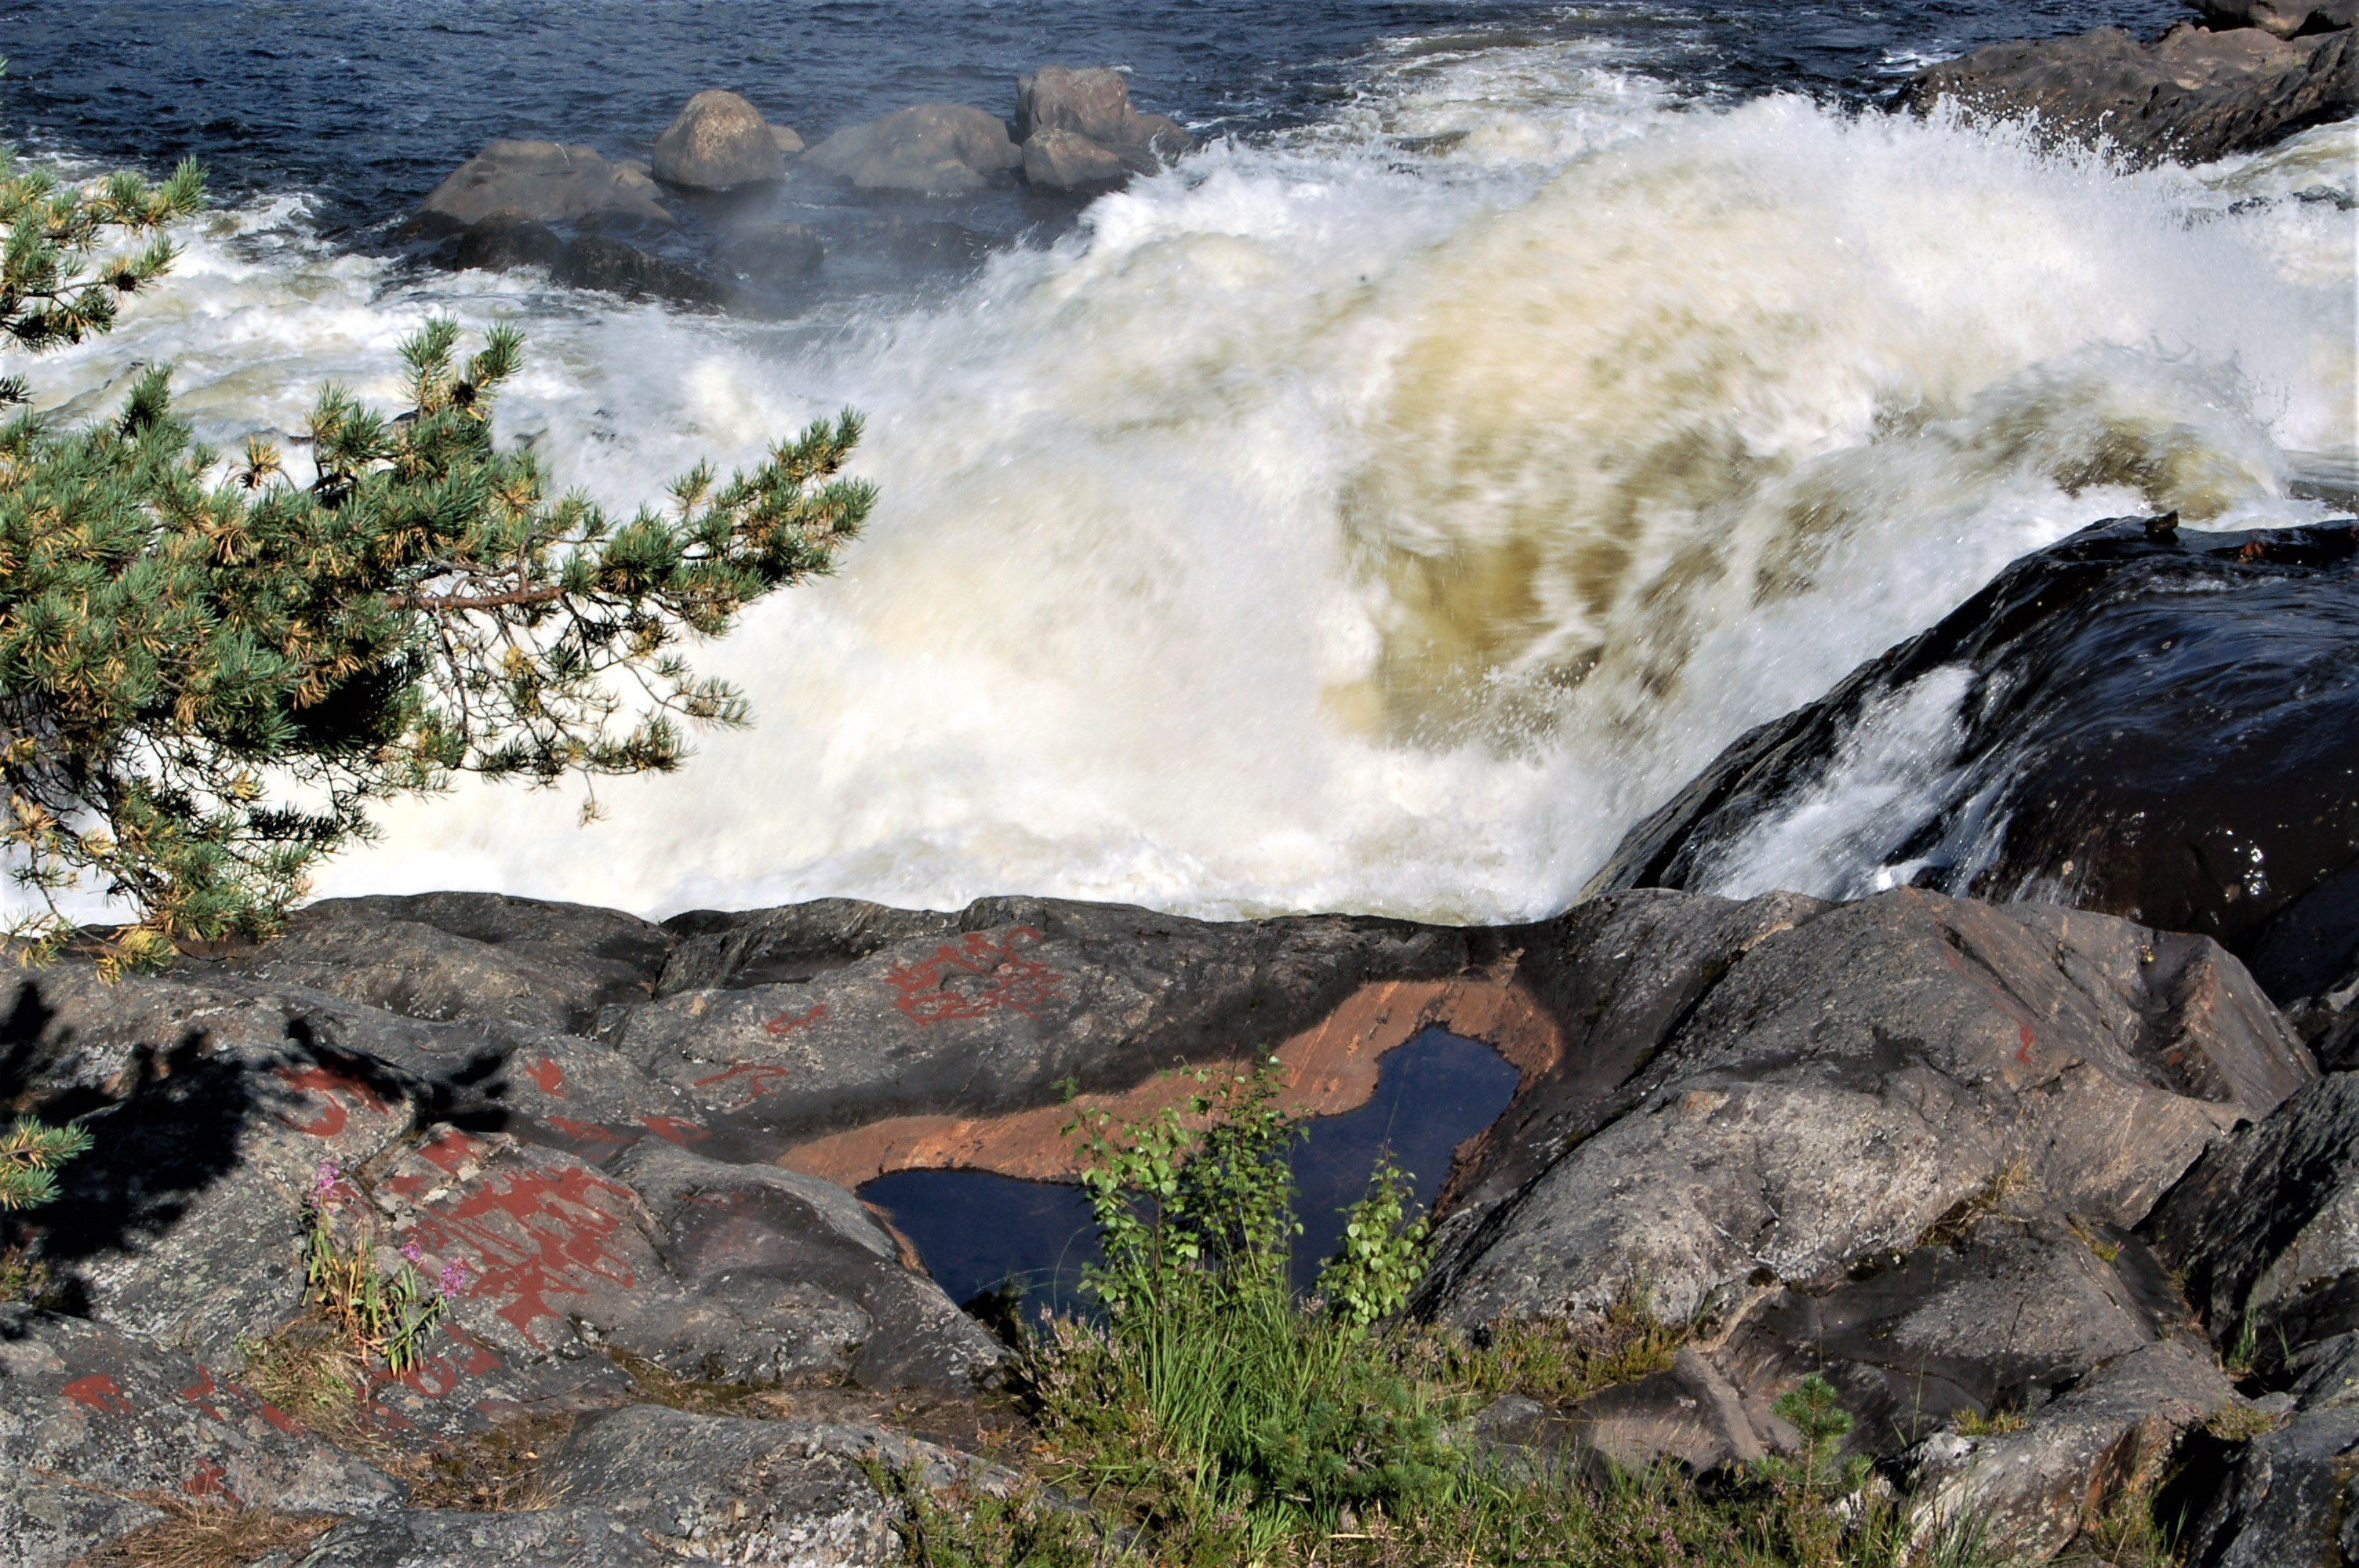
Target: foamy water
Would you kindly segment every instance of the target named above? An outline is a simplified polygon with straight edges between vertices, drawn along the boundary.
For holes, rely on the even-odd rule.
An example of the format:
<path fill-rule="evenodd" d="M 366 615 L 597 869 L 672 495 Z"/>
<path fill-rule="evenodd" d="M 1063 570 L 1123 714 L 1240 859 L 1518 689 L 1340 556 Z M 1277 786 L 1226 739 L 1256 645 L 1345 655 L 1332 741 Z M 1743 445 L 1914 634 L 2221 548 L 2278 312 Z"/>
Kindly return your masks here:
<path fill-rule="evenodd" d="M 1093 206 L 1079 233 L 1008 255 L 949 299 L 777 327 L 684 316 L 479 276 L 404 281 L 375 261 L 325 253 L 288 209 L 240 211 L 195 238 L 177 276 L 108 340 L 38 364 L 40 385 L 90 413 L 140 360 L 175 359 L 183 406 L 214 439 L 297 425 L 315 384 L 332 377 L 391 402 L 395 341 L 432 308 L 527 325 L 534 362 L 502 406 L 499 427 L 611 505 L 649 499 L 701 453 L 740 463 L 807 418 L 850 403 L 871 418 L 860 461 L 884 498 L 840 577 L 764 602 L 701 662 L 749 691 L 756 728 L 707 738 L 680 774 L 600 784 L 603 820 L 577 827 L 578 793 L 475 788 L 386 811 L 386 838 L 332 864 L 322 894 L 475 886 L 661 912 L 842 894 L 944 907 L 995 891 L 1125 900 L 1200 914 L 1343 908 L 1455 921 L 1532 916 L 1561 906 L 1633 823 L 1743 729 L 1814 697 L 1859 660 L 1933 622 L 2015 557 L 2100 517 L 2162 508 L 2222 524 L 2324 515 L 2289 489 L 2354 462 L 2354 215 L 2291 192 L 2351 180 L 2348 125 L 2232 167 L 2119 177 L 2095 159 L 2046 159 L 2005 133 L 1831 112 L 1792 97 L 1676 111 L 1595 46 L 1381 55 L 1362 94 L 1329 121 L 1252 147 L 1225 144 Z M 1812 834 L 1798 828 L 1761 849 L 1782 863 Z"/>

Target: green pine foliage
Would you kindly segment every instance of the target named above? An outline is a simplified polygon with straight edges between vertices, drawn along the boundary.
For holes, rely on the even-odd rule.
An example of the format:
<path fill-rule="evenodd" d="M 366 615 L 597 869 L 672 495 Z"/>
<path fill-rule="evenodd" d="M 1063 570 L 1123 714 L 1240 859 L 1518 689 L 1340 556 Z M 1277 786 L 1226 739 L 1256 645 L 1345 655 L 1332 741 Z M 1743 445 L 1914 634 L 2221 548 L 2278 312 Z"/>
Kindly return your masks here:
<path fill-rule="evenodd" d="M 168 366 L 144 373 L 114 419 L 66 430 L 22 409 L 0 428 L 0 830 L 17 878 L 47 908 L 9 933 L 36 957 L 75 935 L 55 903 L 67 890 L 95 888 L 128 902 L 138 917 L 100 946 L 108 967 L 165 960 L 176 942 L 266 934 L 280 924 L 322 857 L 371 832 L 370 802 L 444 788 L 462 772 L 538 784 L 677 767 L 690 727 L 744 725 L 747 706 L 727 684 L 698 677 L 680 654 L 686 642 L 722 635 L 755 599 L 830 569 L 871 509 L 874 489 L 842 473 L 862 429 L 853 414 L 813 425 L 725 481 L 701 465 L 672 486 L 670 506 L 617 518 L 580 494 L 555 492 L 532 456 L 495 444 L 494 397 L 524 362 L 520 336 L 501 327 L 463 357 L 457 323 L 432 319 L 403 344 L 408 409 L 392 416 L 331 385 L 316 400 L 294 461 L 258 438 L 225 463 L 172 411 Z M 189 164 L 160 186 L 126 174 L 72 188 L 0 152 L 0 341 L 32 351 L 108 330 L 118 305 L 172 265 L 168 225 L 198 209 L 203 175 Z M 29 395 L 21 375 L 0 384 L 0 398 L 21 405 Z"/>
<path fill-rule="evenodd" d="M 91 1149 L 92 1135 L 77 1123 L 53 1128 L 28 1117 L 19 1117 L 0 1137 L 0 1211 L 18 1210 L 44 1205 L 55 1196 L 57 1167 Z"/>

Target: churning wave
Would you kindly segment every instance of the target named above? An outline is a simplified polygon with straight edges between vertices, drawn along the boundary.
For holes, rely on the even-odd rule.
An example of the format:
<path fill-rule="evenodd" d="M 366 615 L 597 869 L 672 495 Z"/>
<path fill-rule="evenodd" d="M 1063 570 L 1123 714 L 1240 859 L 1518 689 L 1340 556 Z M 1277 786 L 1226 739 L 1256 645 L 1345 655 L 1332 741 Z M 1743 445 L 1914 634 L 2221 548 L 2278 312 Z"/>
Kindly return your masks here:
<path fill-rule="evenodd" d="M 503 436 L 541 447 L 561 478 L 620 506 L 649 499 L 700 454 L 750 461 L 768 439 L 847 403 L 871 416 L 860 465 L 884 498 L 840 577 L 759 605 L 702 663 L 748 688 L 756 728 L 708 738 L 679 775 L 601 784 L 602 821 L 577 826 L 578 795 L 477 788 L 388 810 L 385 839 L 332 865 L 322 894 L 474 886 L 660 912 L 844 893 L 933 907 L 1008 891 L 1122 900 L 1210 916 L 1318 908 L 1475 922 L 1560 908 L 1631 824 L 1745 727 L 1816 696 L 1854 664 L 1939 618 L 2015 557 L 2103 516 L 2160 509 L 2223 525 L 2324 515 L 2304 489 L 2354 465 L 2354 215 L 2295 192 L 2352 180 L 2352 127 L 2329 126 L 2253 160 L 2123 177 L 2098 157 L 2044 156 L 2017 133 L 1831 110 L 1793 96 L 1680 108 L 1597 47 L 1389 49 L 1329 120 L 1246 146 L 1230 141 L 1095 204 L 1068 237 L 1006 254 L 950 296 L 771 325 L 686 316 L 478 275 L 422 279 L 318 245 L 292 200 L 223 215 L 114 337 L 37 367 L 73 413 L 103 407 L 138 360 L 174 359 L 184 407 L 223 440 L 264 417 L 289 430 L 322 379 L 393 399 L 396 341 L 431 309 L 527 327 L 534 364 L 502 406 Z"/>

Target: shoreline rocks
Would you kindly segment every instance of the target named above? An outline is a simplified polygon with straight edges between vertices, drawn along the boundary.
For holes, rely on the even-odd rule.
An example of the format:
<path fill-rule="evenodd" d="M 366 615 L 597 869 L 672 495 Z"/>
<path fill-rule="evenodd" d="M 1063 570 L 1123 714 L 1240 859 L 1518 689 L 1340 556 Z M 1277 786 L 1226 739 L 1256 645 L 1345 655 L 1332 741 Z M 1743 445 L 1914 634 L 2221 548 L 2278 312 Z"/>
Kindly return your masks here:
<path fill-rule="evenodd" d="M 2114 27 L 2053 41 L 2002 43 L 1921 70 L 1902 92 L 1901 105 L 1923 114 L 1946 100 L 1977 114 L 2035 121 L 2045 137 L 2105 146 L 2132 168 L 2169 160 L 2196 165 L 2262 147 L 2308 125 L 2359 109 L 2359 39 L 2354 39 L 2350 0 L 2313 6 L 2303 0 L 2228 0 L 2204 5 L 2207 25 L 2181 22 L 2147 43 Z"/>
<path fill-rule="evenodd" d="M 949 194 L 978 190 L 1020 169 L 1024 157 L 1009 136 L 1006 123 L 980 110 L 961 103 L 919 104 L 873 121 L 839 130 L 812 146 L 800 157 L 802 165 L 842 178 L 859 189 L 899 190 L 928 194 Z"/>
<path fill-rule="evenodd" d="M 833 1170 L 846 1183 L 884 1165 L 1063 1159 L 1067 1097 L 1136 1094 L 1171 1064 L 1242 1065 L 1279 1041 L 1303 1108 L 1342 1108 L 1366 1096 L 1376 1056 L 1433 1022 L 1498 1045 L 1523 1075 L 1510 1111 L 1458 1155 L 1422 1310 L 1475 1329 L 1500 1314 L 1586 1313 L 1636 1285 L 1689 1336 L 1670 1371 L 1491 1424 L 1496 1441 L 1711 1469 L 1792 1445 L 1770 1405 L 1806 1372 L 1829 1377 L 1858 1420 L 1851 1445 L 1913 1483 L 1925 1510 L 1972 1507 L 2038 1552 L 2066 1541 L 2113 1487 L 2138 1483 L 2240 1395 L 2167 1272 L 2177 1266 L 2212 1300 L 2253 1300 L 2237 1239 L 2307 1223 L 2293 1253 L 2339 1258 L 2342 1188 L 2283 1175 L 2340 1143 L 2349 1078 L 2325 1078 L 2242 967 L 2210 941 L 2046 905 L 1997 907 L 1907 890 L 1856 903 L 1629 892 L 1524 926 L 1473 931 L 1333 915 L 1219 924 L 1065 901 L 989 899 L 954 914 L 839 901 L 667 921 L 481 893 L 336 901 L 303 911 L 288 936 L 248 952 L 104 985 L 72 961 L 17 979 L 0 1098 L 41 1115 L 83 1115 L 98 1139 L 25 1239 L 63 1281 L 52 1306 L 9 1319 L 23 1344 L 79 1336 L 126 1368 L 169 1342 L 203 1359 L 147 1381 L 112 1371 L 122 1433 L 194 1410 L 182 1468 L 234 1470 L 242 1437 L 212 1428 L 245 1351 L 299 1313 L 298 1201 L 327 1158 L 336 1225 L 464 1280 L 419 1368 L 374 1380 L 355 1417 L 389 1454 L 471 1441 L 502 1421 L 563 1413 L 575 1435 L 545 1469 L 578 1489 L 538 1523 L 402 1507 L 398 1488 L 351 1469 L 311 1562 L 355 1566 L 484 1539 L 566 1552 L 675 1516 L 862 1558 L 890 1517 L 843 1477 L 844 1447 L 780 1422 L 688 1416 L 649 1405 L 633 1368 L 744 1390 L 843 1388 L 971 1399 L 1005 1357 L 843 1185 L 794 1167 L 818 1147 L 869 1141 Z M 2214 1534 L 2265 1542 L 2313 1476 L 2301 1458 L 2342 1432 L 2341 1382 L 2234 1457 Z M 23 1521 L 55 1512 L 25 1460 L 54 1389 L 0 1379 L 0 1521 L 39 1563 L 72 1554 Z M 2300 1340 L 2286 1378 L 2340 1379 L 2343 1339 L 2272 1307 Z M 963 1130 L 891 1153 L 889 1130 L 932 1116 Z M 75 1524 L 75 1551 L 147 1519 L 116 1511 Z M 1967 1437 L 1960 1424 L 2006 1414 L 2018 1429 Z"/>

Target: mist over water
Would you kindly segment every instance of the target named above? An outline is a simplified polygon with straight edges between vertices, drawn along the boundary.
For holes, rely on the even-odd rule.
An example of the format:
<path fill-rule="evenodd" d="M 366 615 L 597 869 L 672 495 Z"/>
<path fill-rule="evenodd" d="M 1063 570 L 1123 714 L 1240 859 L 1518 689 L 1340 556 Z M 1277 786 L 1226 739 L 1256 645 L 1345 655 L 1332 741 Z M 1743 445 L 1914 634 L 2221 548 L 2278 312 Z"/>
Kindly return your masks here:
<path fill-rule="evenodd" d="M 1359 57 L 1345 100 L 1289 127 L 1228 140 L 1089 208 L 1075 229 L 999 254 L 970 283 L 762 325 L 553 291 L 527 275 L 429 276 L 321 243 L 298 197 L 245 202 L 194 237 L 175 279 L 109 339 L 40 362 L 37 383 L 75 416 L 105 407 L 138 361 L 174 359 L 182 405 L 211 439 L 243 437 L 259 413 L 289 432 L 325 378 L 393 401 L 396 341 L 432 309 L 527 326 L 533 364 L 501 406 L 500 431 L 611 505 L 647 501 L 701 454 L 741 463 L 810 418 L 851 404 L 871 419 L 859 463 L 884 498 L 840 577 L 762 603 L 700 663 L 748 689 L 756 728 L 707 738 L 679 775 L 601 784 L 602 821 L 578 827 L 579 793 L 475 788 L 386 811 L 386 838 L 332 864 L 322 894 L 474 886 L 662 912 L 842 894 L 941 907 L 998 891 L 1117 899 L 1209 915 L 1334 908 L 1468 922 L 1560 908 L 1629 826 L 1745 728 L 1814 697 L 1858 661 L 1935 621 L 2014 557 L 2100 517 L 2163 509 L 2220 526 L 2326 515 L 2305 493 L 2354 469 L 2354 214 L 2293 192 L 2353 180 L 2352 127 L 2325 127 L 2256 160 L 2122 178 L 2096 158 L 2045 157 L 2010 133 L 1852 113 L 1791 94 L 1695 103 L 1609 36 L 1385 40 Z"/>

